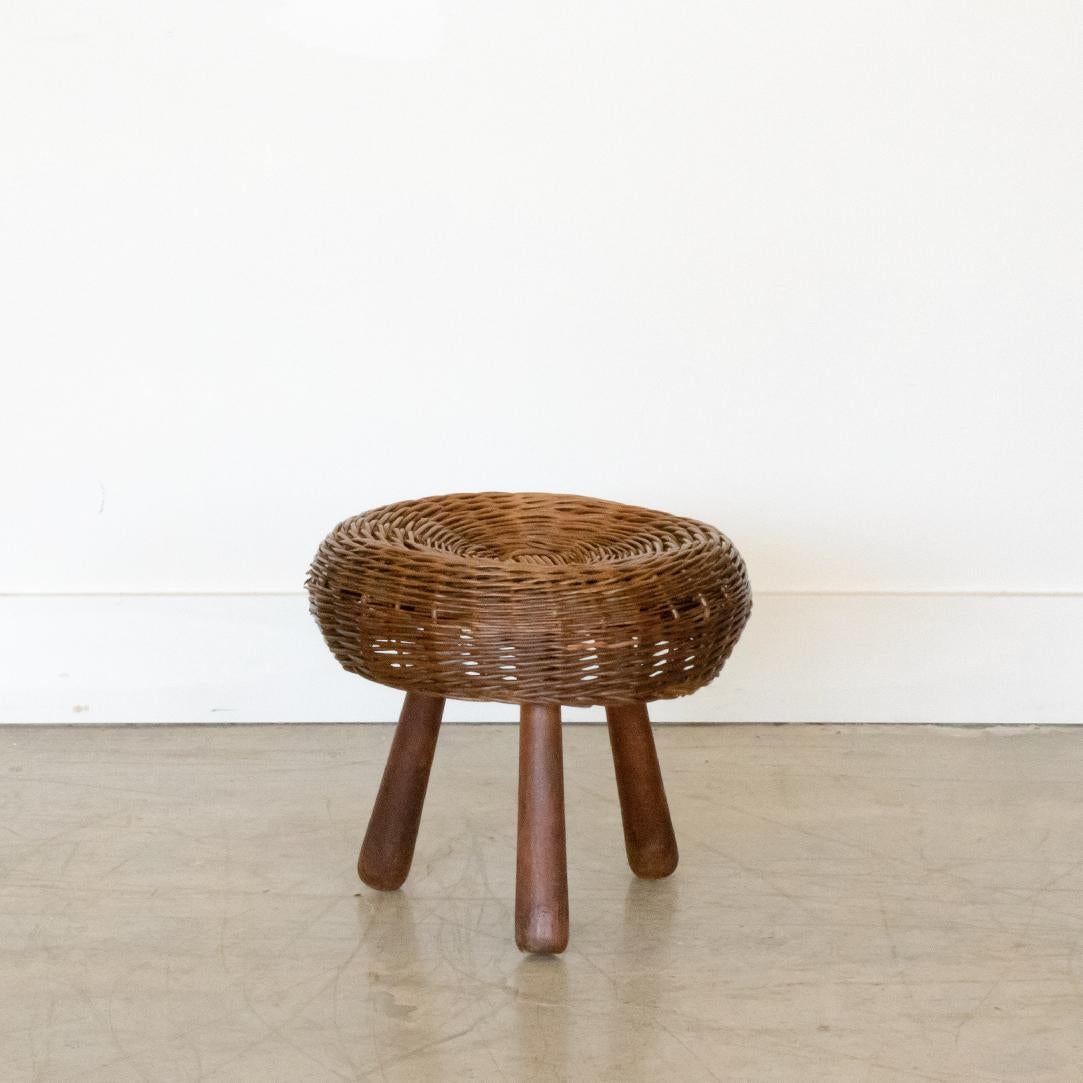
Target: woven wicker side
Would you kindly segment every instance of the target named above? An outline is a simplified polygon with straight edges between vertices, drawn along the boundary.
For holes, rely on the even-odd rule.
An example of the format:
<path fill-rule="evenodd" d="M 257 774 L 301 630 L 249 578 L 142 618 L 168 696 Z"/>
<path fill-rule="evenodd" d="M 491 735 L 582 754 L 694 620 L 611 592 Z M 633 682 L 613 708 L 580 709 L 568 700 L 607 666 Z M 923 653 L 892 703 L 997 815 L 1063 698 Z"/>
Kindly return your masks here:
<path fill-rule="evenodd" d="M 347 670 L 396 688 L 462 699 L 583 706 L 670 698 L 690 693 L 717 676 L 748 619 L 752 601 L 745 565 L 731 541 L 711 526 L 664 513 L 581 497 L 546 494 L 479 493 L 450 495 L 394 504 L 343 521 L 326 537 L 314 560 L 307 580 L 311 609 L 333 654 Z"/>

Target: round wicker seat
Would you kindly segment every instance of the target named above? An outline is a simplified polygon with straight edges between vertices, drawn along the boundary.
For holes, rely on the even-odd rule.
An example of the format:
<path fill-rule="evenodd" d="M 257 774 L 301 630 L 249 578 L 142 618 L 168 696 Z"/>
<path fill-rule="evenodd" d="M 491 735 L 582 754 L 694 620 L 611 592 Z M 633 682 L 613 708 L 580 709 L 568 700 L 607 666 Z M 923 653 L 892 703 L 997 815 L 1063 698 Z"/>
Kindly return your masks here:
<path fill-rule="evenodd" d="M 334 655 L 345 668 L 384 685 L 448 698 L 583 706 L 647 701 L 686 695 L 716 677 L 748 619 L 751 603 L 749 583 L 742 559 L 730 541 L 712 526 L 660 512 L 578 496 L 526 493 L 454 494 L 396 503 L 344 520 L 322 542 L 307 579 L 311 608 Z"/>

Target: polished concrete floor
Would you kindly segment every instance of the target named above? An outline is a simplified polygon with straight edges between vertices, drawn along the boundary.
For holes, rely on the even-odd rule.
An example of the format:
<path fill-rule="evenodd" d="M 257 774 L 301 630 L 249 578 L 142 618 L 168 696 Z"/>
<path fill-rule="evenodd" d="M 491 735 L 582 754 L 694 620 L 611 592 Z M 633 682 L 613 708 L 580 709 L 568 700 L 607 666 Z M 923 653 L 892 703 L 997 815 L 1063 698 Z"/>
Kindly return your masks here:
<path fill-rule="evenodd" d="M 100 1083 L 135 1081 L 512 1080 L 1083 1080 L 1083 729 L 781 726 L 663 728 L 657 738 L 682 854 L 681 867 L 667 882 L 637 882 L 626 869 L 606 733 L 593 726 L 565 730 L 572 940 L 561 959 L 520 956 L 512 941 L 516 752 L 515 728 L 446 726 L 441 738 L 412 876 L 403 891 L 383 896 L 360 886 L 353 873 L 356 851 L 392 731 L 385 726 L 177 727 L 0 728 L 0 1079 Z"/>

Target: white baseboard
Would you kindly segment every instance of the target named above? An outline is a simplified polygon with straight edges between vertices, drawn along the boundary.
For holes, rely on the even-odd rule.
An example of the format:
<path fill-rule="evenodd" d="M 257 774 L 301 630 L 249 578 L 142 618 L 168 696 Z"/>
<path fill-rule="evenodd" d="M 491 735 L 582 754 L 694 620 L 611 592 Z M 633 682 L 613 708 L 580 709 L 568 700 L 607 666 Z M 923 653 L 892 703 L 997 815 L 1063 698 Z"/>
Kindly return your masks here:
<path fill-rule="evenodd" d="M 659 722 L 802 722 L 1083 723 L 1083 595 L 759 594 L 748 630 L 719 680 L 690 698 L 654 704 L 651 715 Z M 402 695 L 342 672 L 325 648 L 301 595 L 0 596 L 0 723 L 302 722 L 393 721 Z M 452 702 L 446 712 L 447 721 L 512 721 L 517 715 L 510 705 Z M 568 721 L 601 719 L 599 710 L 569 710 Z"/>

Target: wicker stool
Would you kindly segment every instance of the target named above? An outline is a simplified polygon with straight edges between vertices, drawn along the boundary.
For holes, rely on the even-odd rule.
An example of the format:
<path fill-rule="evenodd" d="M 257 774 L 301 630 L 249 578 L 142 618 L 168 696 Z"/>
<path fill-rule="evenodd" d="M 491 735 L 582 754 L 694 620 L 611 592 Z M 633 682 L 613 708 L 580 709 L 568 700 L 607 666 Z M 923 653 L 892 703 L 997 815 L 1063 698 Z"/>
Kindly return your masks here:
<path fill-rule="evenodd" d="M 501 701 L 521 706 L 515 927 L 517 945 L 526 952 L 560 953 L 568 944 L 568 914 L 560 707 L 602 705 L 606 710 L 629 863 L 637 876 L 661 879 L 677 867 L 677 850 L 645 703 L 690 693 L 717 676 L 748 619 L 752 599 L 743 561 L 731 542 L 712 526 L 654 511 L 574 495 L 484 493 L 443 496 L 392 504 L 343 521 L 323 541 L 306 579 L 312 610 L 332 652 L 345 669 L 407 693 L 358 863 L 359 877 L 374 889 L 397 890 L 410 868 L 445 698 Z"/>

